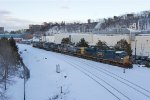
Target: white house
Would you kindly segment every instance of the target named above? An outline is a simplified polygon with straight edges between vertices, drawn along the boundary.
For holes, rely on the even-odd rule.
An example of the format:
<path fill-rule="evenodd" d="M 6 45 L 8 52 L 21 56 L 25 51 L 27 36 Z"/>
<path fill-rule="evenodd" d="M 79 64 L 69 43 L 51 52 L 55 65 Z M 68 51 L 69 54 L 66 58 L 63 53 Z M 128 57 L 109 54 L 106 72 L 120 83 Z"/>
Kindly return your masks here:
<path fill-rule="evenodd" d="M 131 46 L 133 51 L 133 55 L 135 55 L 135 49 L 136 51 L 136 55 L 141 56 L 150 56 L 150 34 L 140 34 L 135 37 L 135 41 L 132 42 Z"/>
<path fill-rule="evenodd" d="M 55 36 L 51 35 L 52 36 L 42 36 L 41 38 L 42 42 L 55 42 Z"/>

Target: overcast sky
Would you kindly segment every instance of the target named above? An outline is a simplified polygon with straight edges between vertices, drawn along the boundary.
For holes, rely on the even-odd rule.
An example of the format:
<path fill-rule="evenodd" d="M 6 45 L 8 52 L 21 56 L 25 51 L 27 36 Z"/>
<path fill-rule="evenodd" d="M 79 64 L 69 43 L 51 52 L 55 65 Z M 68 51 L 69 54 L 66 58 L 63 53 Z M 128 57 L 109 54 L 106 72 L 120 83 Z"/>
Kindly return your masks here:
<path fill-rule="evenodd" d="M 45 22 L 51 22 L 49 21 L 56 22 L 65 21 L 69 22 L 78 21 L 84 22 L 88 20 L 86 19 L 91 19 L 96 20 L 98 19 L 111 17 L 123 14 L 135 12 L 136 13 L 146 10 L 150 10 L 150 0 L 0 0 L 0 27 L 3 26 L 8 30 L 14 30 L 22 28 L 28 28 L 28 24 L 33 24 Z"/>

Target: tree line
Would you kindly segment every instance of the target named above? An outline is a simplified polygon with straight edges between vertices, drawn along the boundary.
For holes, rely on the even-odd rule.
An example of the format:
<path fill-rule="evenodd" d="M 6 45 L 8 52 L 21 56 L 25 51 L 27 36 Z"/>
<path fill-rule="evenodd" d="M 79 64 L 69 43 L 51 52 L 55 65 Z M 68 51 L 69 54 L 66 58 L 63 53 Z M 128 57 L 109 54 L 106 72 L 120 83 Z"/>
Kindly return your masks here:
<path fill-rule="evenodd" d="M 131 45 L 124 39 L 120 39 L 122 40 L 118 41 L 116 45 L 112 48 L 111 48 L 108 46 L 107 45 L 105 41 L 103 41 L 99 40 L 96 44 L 95 47 L 99 49 L 100 50 L 111 50 L 122 51 L 126 51 L 130 57 L 131 55 L 132 57 L 132 52 Z M 82 38 L 76 45 L 76 46 L 81 47 L 89 47 L 89 45 L 87 41 L 86 42 L 84 38 Z M 63 38 L 61 43 L 64 44 L 71 44 L 69 43 L 74 44 L 72 43 L 71 42 L 69 38 Z"/>

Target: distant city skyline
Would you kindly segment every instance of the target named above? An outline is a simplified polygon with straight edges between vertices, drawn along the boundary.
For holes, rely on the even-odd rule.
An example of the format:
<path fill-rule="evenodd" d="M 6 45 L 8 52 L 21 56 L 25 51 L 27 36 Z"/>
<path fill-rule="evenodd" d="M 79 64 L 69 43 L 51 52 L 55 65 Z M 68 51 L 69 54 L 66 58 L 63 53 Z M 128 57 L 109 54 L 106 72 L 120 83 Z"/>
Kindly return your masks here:
<path fill-rule="evenodd" d="M 41 24 L 44 22 L 59 22 L 63 21 L 70 22 L 78 21 L 83 22 L 87 21 L 87 19 L 97 20 L 99 19 L 117 16 L 128 13 L 138 13 L 141 11 L 150 10 L 150 1 L 148 0 L 0 0 L 0 27 L 5 27 L 5 30 L 14 30 L 28 28 L 29 23 L 30 24 Z"/>

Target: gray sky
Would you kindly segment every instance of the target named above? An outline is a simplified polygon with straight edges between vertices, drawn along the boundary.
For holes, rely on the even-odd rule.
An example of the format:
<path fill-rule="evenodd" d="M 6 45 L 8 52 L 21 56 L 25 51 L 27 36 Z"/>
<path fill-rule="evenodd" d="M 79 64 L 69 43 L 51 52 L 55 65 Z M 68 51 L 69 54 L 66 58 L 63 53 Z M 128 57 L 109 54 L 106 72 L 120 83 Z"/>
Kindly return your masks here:
<path fill-rule="evenodd" d="M 14 30 L 22 28 L 28 28 L 28 24 L 34 23 L 33 24 L 45 22 L 51 22 L 49 21 L 56 22 L 66 21 L 68 22 L 79 21 L 84 22 L 88 20 L 86 19 L 91 19 L 96 20 L 98 19 L 111 17 L 123 14 L 135 12 L 136 13 L 146 10 L 150 10 L 150 0 L 0 0 L 0 26 L 4 26 L 6 30 L 7 29 L 10 30 Z"/>

